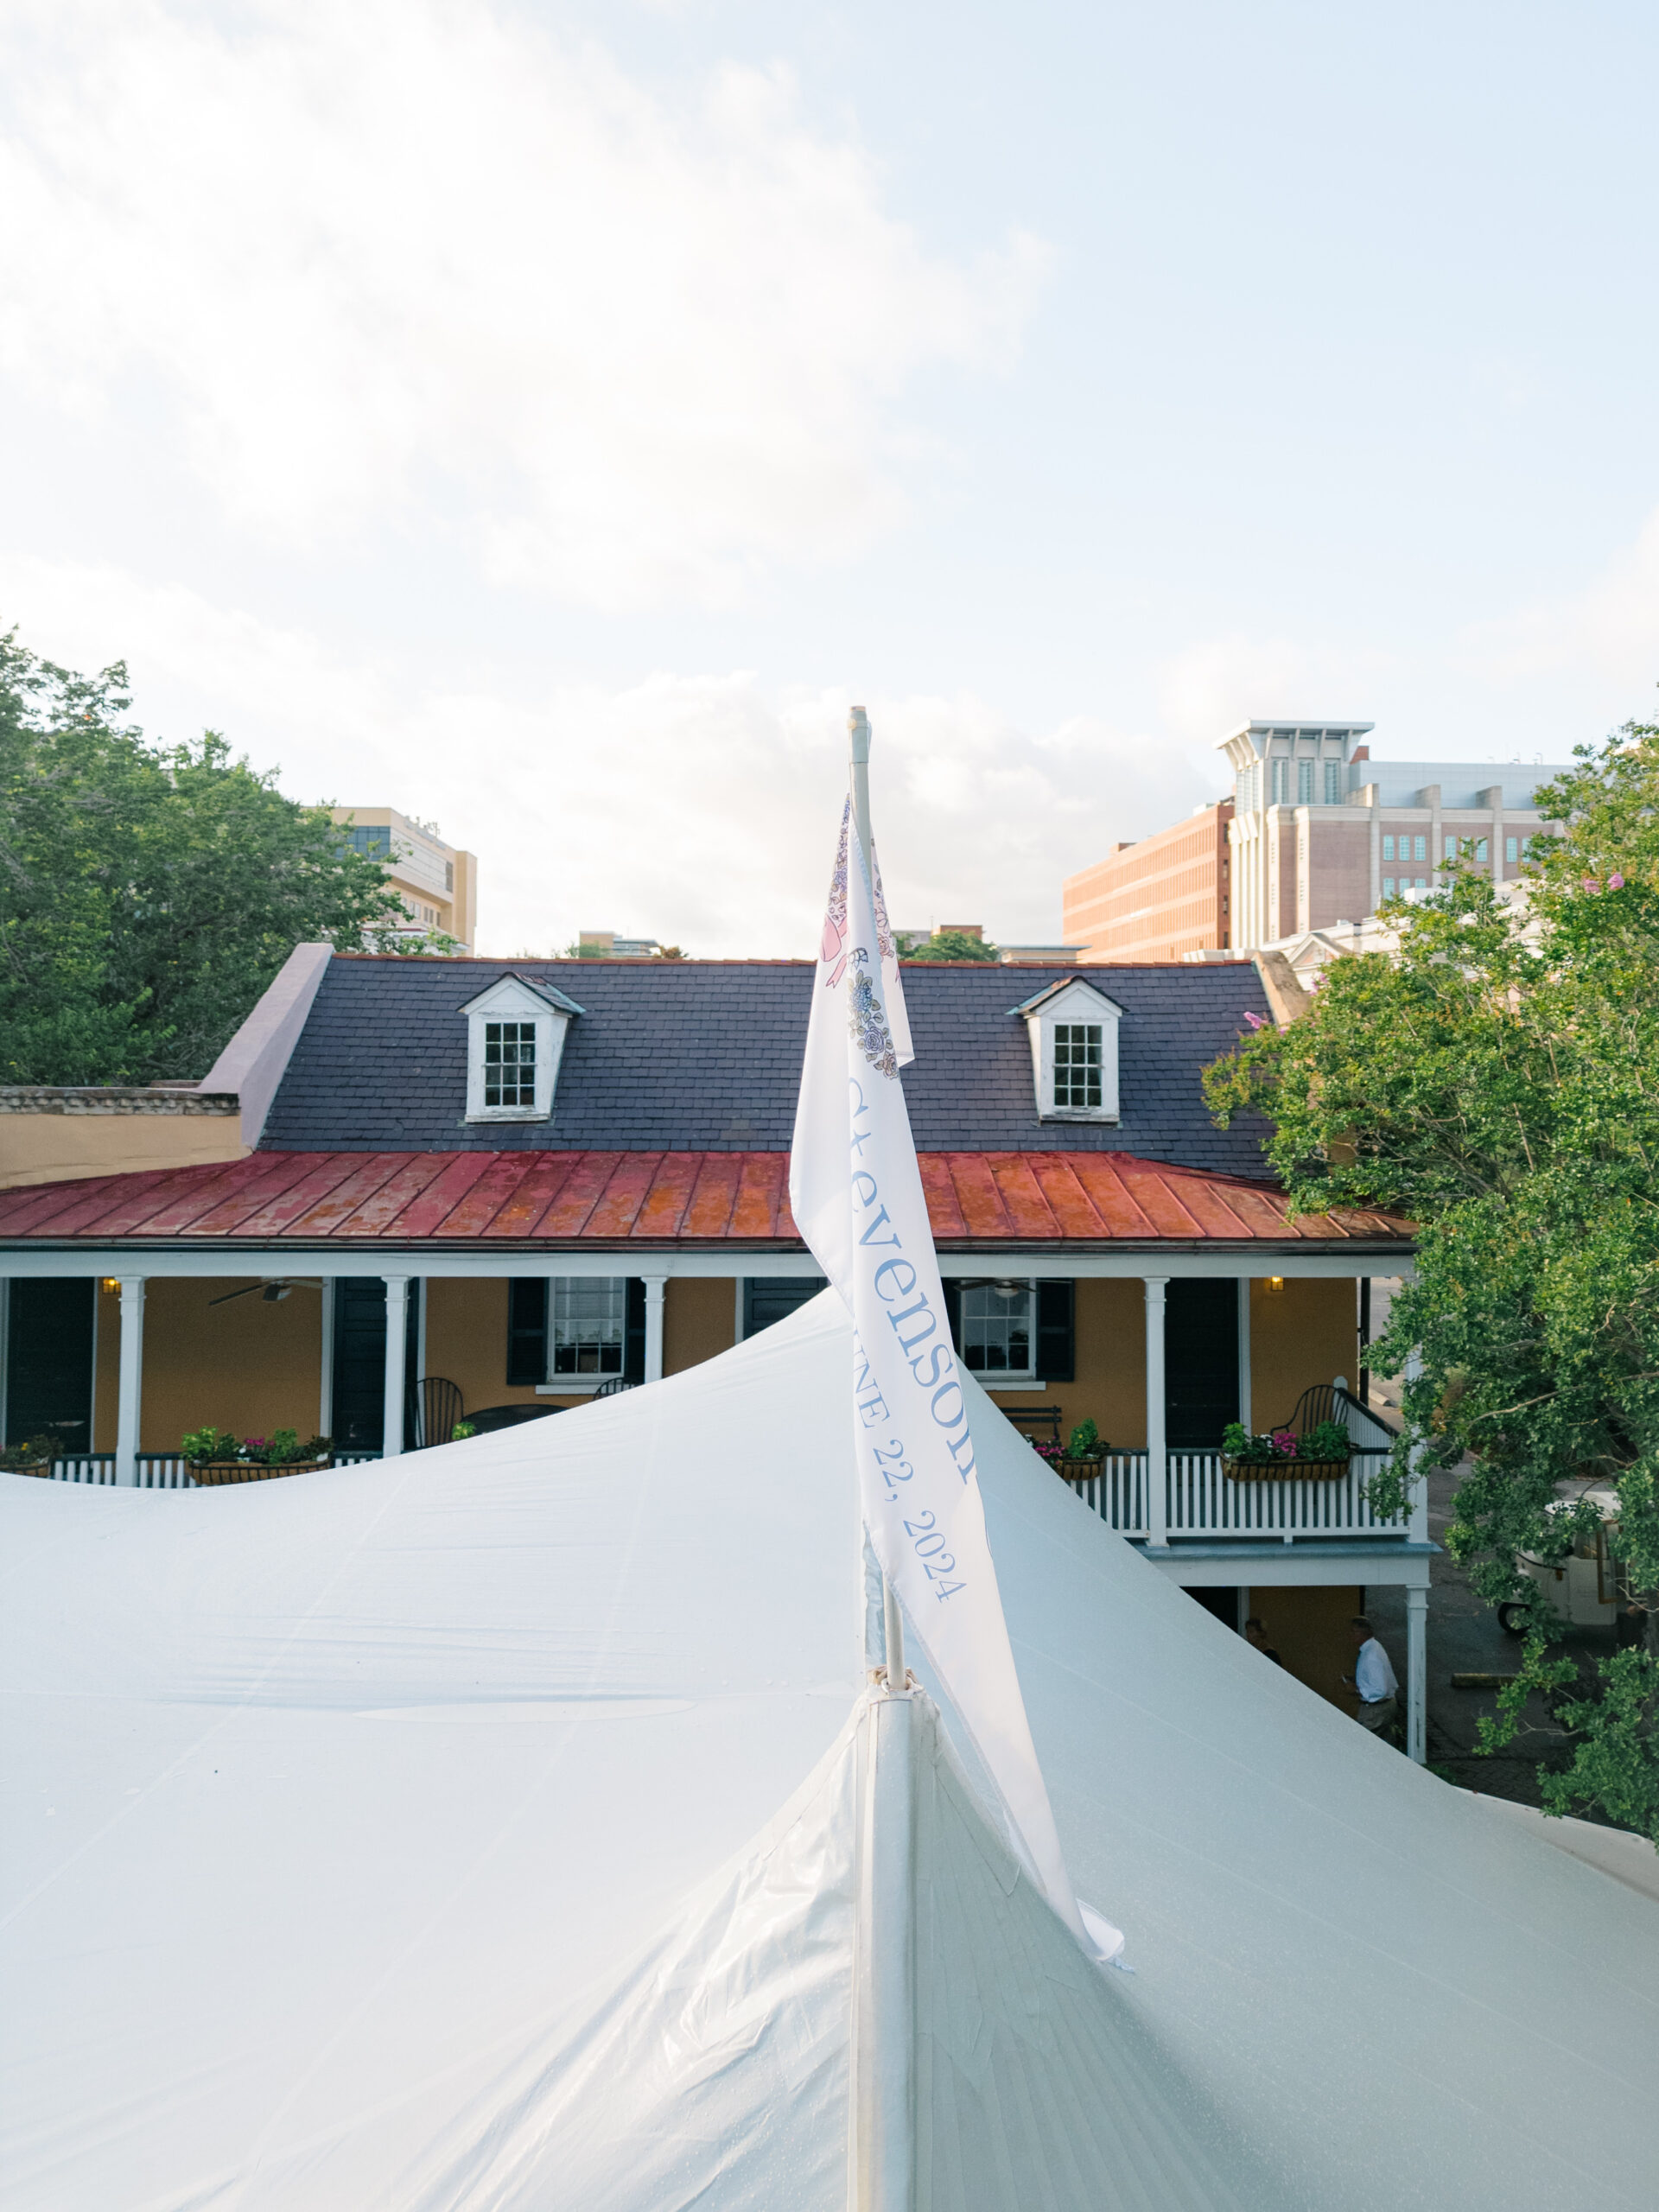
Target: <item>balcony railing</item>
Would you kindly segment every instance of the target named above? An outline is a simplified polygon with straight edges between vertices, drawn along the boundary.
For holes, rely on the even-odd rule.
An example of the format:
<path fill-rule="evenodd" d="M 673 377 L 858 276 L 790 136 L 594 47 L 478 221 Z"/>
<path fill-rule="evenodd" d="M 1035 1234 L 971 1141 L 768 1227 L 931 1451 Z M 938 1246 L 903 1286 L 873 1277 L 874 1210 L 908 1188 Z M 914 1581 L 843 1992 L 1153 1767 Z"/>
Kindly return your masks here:
<path fill-rule="evenodd" d="M 57 1481 L 114 1486 L 116 1455 L 111 1452 L 69 1455 L 53 1460 L 47 1478 Z M 138 1454 L 136 1465 L 137 1488 L 182 1490 L 197 1487 L 189 1474 L 188 1463 L 177 1454 Z M 379 1452 L 342 1452 L 334 1455 L 334 1466 L 349 1465 L 380 1459 Z"/>
<path fill-rule="evenodd" d="M 1147 1507 L 1147 1455 L 1143 1452 L 1110 1455 L 1088 1477 L 1067 1477 L 1077 1494 L 1113 1529 L 1130 1538 L 1295 1541 L 1300 1537 L 1406 1537 L 1414 1535 L 1410 1514 L 1386 1517 L 1375 1513 L 1363 1496 L 1366 1484 L 1387 1462 L 1383 1452 L 1355 1453 L 1343 1476 L 1327 1479 L 1288 1478 L 1236 1482 L 1228 1479 L 1220 1452 L 1171 1452 L 1166 1456 L 1164 1525 L 1156 1529 Z"/>

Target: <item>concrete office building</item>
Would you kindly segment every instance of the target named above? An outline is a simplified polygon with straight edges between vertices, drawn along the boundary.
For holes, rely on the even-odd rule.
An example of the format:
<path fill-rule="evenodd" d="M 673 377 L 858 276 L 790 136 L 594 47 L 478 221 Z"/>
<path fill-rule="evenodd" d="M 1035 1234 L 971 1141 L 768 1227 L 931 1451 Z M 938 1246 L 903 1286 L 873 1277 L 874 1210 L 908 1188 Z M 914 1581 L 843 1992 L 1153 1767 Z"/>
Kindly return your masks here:
<path fill-rule="evenodd" d="M 1518 875 L 1530 836 L 1550 826 L 1533 803 L 1537 788 L 1564 772 L 1561 765 L 1371 760 L 1366 738 L 1370 723 L 1251 721 L 1218 741 L 1234 773 L 1235 798 L 1230 826 L 1233 947 L 1243 951 L 1270 946 L 1296 933 L 1371 914 L 1382 899 L 1443 880 L 1443 863 L 1462 851 L 1500 883 Z"/>
<path fill-rule="evenodd" d="M 476 933 L 477 860 L 471 853 L 448 846 L 432 829 L 386 806 L 334 807 L 331 817 L 346 830 L 346 842 L 357 852 L 382 861 L 388 879 L 409 913 L 411 931 L 439 930 L 456 938 L 464 951 L 472 950 Z"/>

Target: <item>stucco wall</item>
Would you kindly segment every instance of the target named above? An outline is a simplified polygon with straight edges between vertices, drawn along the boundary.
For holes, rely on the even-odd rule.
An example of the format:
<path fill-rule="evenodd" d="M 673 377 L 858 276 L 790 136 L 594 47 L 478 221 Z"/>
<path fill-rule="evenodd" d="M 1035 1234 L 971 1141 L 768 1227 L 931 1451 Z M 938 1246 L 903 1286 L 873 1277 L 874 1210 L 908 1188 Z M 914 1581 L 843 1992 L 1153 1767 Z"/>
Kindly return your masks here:
<path fill-rule="evenodd" d="M 154 1452 L 175 1452 L 185 1432 L 212 1423 L 243 1434 L 269 1434 L 277 1427 L 293 1427 L 303 1439 L 316 1432 L 321 1414 L 321 1292 L 296 1287 L 286 1300 L 267 1303 L 257 1290 L 214 1308 L 210 1301 L 248 1284 L 246 1276 L 203 1279 L 151 1278 L 146 1287 L 140 1450 Z M 120 1321 L 118 1294 L 99 1291 L 94 1449 L 114 1450 L 117 1433 Z"/>
<path fill-rule="evenodd" d="M 672 1279 L 665 1287 L 664 1363 L 665 1374 L 677 1373 L 731 1348 L 736 1335 L 736 1278 Z"/>
<path fill-rule="evenodd" d="M 1351 1389 L 1357 1388 L 1358 1354 L 1357 1286 L 1353 1281 L 1286 1278 L 1281 1291 L 1269 1291 L 1266 1277 L 1251 1281 L 1250 1325 L 1253 1427 L 1259 1431 L 1289 1418 L 1301 1393 L 1313 1383 L 1330 1382 L 1340 1373 Z"/>
<path fill-rule="evenodd" d="M 232 1105 L 231 1110 L 199 1114 L 0 1113 L 0 1189 L 48 1182 L 231 1161 L 246 1157 L 249 1148 L 241 1141 L 239 1116 Z"/>

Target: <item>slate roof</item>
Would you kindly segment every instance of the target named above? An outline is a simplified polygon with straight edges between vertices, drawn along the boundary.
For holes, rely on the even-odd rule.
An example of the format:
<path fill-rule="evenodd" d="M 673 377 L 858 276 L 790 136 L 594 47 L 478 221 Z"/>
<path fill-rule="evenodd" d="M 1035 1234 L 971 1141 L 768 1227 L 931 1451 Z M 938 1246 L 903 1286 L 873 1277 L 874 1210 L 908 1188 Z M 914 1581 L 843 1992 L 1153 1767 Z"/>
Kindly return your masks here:
<path fill-rule="evenodd" d="M 263 1149 L 383 1152 L 529 1151 L 786 1152 L 791 1142 L 813 969 L 808 962 L 519 962 L 347 956 L 331 959 L 266 1121 Z M 907 963 L 902 975 L 917 1058 L 903 1080 L 918 1151 L 1108 1153 L 1268 1181 L 1261 1148 L 1266 1124 L 1241 1117 L 1228 1132 L 1214 1128 L 1201 1096 L 1199 1071 L 1269 1009 L 1249 963 L 1081 969 Z M 502 976 L 516 974 L 560 988 L 585 1009 L 569 1025 L 550 1122 L 470 1124 L 466 1121 L 467 1002 Z M 1010 1010 L 1046 987 L 1082 975 L 1125 1009 L 1119 1032 L 1121 1121 L 1116 1127 L 1039 1121 L 1027 1027 Z"/>
<path fill-rule="evenodd" d="M 0 1244 L 105 1243 L 274 1249 L 294 1245 L 387 1249 L 508 1246 L 642 1250 L 655 1245 L 801 1246 L 787 1199 L 788 1155 L 784 1153 L 263 1152 L 236 1160 L 0 1191 Z M 1253 1181 L 1153 1165 L 1119 1153 L 923 1153 L 919 1161 L 933 1233 L 942 1250 L 1064 1243 L 1069 1249 L 1179 1244 L 1281 1249 L 1311 1243 L 1397 1252 L 1410 1242 L 1408 1224 L 1374 1212 L 1306 1216 L 1292 1223 L 1285 1197 Z"/>

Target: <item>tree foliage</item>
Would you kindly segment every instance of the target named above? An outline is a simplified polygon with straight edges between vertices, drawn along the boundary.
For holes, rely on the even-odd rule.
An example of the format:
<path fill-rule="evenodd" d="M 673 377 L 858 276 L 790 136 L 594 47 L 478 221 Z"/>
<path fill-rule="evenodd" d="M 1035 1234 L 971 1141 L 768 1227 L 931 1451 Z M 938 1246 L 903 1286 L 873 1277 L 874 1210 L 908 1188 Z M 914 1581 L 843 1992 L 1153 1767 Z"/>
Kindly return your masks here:
<path fill-rule="evenodd" d="M 1488 1732 L 1489 1749 L 1512 1736 L 1529 1688 L 1562 1697 L 1555 1716 L 1575 1745 L 1572 1768 L 1544 1783 L 1548 1810 L 1588 1805 L 1659 1841 L 1659 728 L 1630 725 L 1541 792 L 1537 804 L 1566 833 L 1538 841 L 1518 911 L 1465 858 L 1440 899 L 1382 908 L 1400 934 L 1398 958 L 1368 953 L 1332 963 L 1307 1012 L 1287 1031 L 1260 1030 L 1206 1073 L 1206 1093 L 1220 1120 L 1247 1106 L 1271 1117 L 1269 1154 L 1299 1210 L 1381 1207 L 1419 1224 L 1417 1275 L 1397 1299 L 1373 1362 L 1395 1374 L 1420 1346 L 1422 1374 L 1405 1385 L 1402 1443 L 1376 1488 L 1379 1504 L 1397 1504 L 1411 1480 L 1410 1462 L 1464 1469 L 1447 1541 L 1484 1599 L 1529 1604 L 1533 1615 L 1522 1678 Z M 1618 1521 L 1611 1535 L 1632 1644 L 1605 1662 L 1587 1690 L 1571 1661 L 1548 1656 L 1557 1618 L 1514 1565 L 1519 1552 L 1556 1565 L 1600 1525 L 1593 1491 L 1616 1492 Z"/>
<path fill-rule="evenodd" d="M 990 964 L 997 959 L 997 947 L 965 931 L 948 929 L 938 931 L 901 955 L 907 961 L 931 963 L 963 961 Z"/>
<path fill-rule="evenodd" d="M 57 1084 L 187 1080 L 202 1076 L 297 943 L 372 944 L 407 918 L 376 862 L 346 850 L 326 810 L 290 801 L 212 731 L 195 743 L 158 747 L 124 720 L 130 703 L 124 664 L 84 677 L 35 658 L 10 635 L 0 639 L 0 1082 Z"/>

